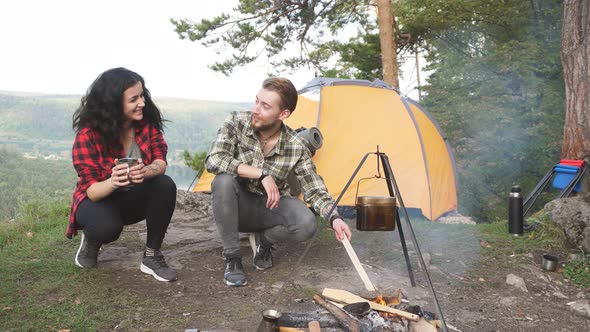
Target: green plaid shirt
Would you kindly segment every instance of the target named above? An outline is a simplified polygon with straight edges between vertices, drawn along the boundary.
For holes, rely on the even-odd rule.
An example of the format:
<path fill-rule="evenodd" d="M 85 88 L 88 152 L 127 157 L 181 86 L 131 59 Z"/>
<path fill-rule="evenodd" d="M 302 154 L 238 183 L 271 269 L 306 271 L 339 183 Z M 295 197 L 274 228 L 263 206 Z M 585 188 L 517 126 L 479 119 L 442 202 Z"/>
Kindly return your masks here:
<path fill-rule="evenodd" d="M 315 211 L 323 217 L 328 213 L 334 202 L 325 185 L 322 178 L 318 175 L 309 150 L 294 130 L 283 124 L 277 144 L 265 158 L 259 141 L 254 131 L 250 126 L 251 120 L 251 112 L 232 112 L 227 118 L 218 133 L 205 162 L 207 171 L 214 174 L 227 173 L 237 176 L 237 168 L 241 163 L 267 170 L 278 186 L 281 196 L 291 196 L 287 178 L 291 170 L 298 180 L 305 201 L 312 206 Z M 242 179 L 247 191 L 265 196 L 265 190 L 257 179 Z"/>

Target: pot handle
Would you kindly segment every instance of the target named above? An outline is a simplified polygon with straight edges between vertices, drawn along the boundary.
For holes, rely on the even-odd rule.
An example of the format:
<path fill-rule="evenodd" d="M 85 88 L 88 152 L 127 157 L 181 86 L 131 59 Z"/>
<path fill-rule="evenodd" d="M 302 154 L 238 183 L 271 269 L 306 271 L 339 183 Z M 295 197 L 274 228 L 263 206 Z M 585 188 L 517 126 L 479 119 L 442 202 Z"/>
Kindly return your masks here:
<path fill-rule="evenodd" d="M 355 206 L 359 205 L 358 204 L 358 193 L 360 185 L 360 182 L 363 180 L 371 179 L 375 177 L 377 176 L 375 176 L 373 177 L 368 177 L 362 178 L 357 181 L 357 186 L 355 196 Z"/>
<path fill-rule="evenodd" d="M 358 180 L 357 185 L 355 196 L 355 207 L 358 203 L 358 195 L 360 184 L 360 182 L 364 180 L 377 179 L 382 179 L 386 181 L 389 179 L 378 175 L 373 175 L 375 176 L 362 178 Z"/>
<path fill-rule="evenodd" d="M 388 179 L 390 178 L 384 177 L 381 175 L 379 158 L 377 156 L 377 174 L 371 177 L 367 177 L 359 179 L 357 183 L 357 187 L 355 197 L 355 207 L 358 203 L 358 193 L 360 185 L 360 182 L 363 180 L 374 179 L 383 179 L 386 181 L 390 180 Z M 377 153 L 379 153 L 379 146 L 377 146 Z"/>

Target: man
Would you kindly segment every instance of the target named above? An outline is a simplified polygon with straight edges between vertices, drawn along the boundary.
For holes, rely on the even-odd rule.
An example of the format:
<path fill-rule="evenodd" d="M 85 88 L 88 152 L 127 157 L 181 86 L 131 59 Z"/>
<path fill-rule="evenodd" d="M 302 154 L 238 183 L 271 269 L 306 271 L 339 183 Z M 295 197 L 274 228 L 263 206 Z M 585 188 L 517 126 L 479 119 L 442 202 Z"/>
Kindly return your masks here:
<path fill-rule="evenodd" d="M 256 96 L 255 105 L 251 112 L 232 112 L 220 129 L 205 162 L 208 171 L 216 175 L 212 183 L 212 201 L 214 217 L 222 240 L 225 262 L 224 283 L 230 286 L 245 286 L 247 281 L 243 269 L 239 245 L 239 232 L 251 232 L 250 241 L 254 254 L 254 266 L 261 271 L 273 266 L 271 250 L 272 245 L 285 241 L 296 242 L 305 241 L 313 236 L 317 228 L 315 215 L 304 202 L 290 195 L 287 178 L 291 170 L 298 180 L 306 202 L 310 203 L 313 209 L 322 216 L 326 216 L 334 203 L 312 161 L 310 151 L 297 133 L 282 122 L 295 110 L 298 95 L 294 86 L 288 79 L 273 77 L 265 80 Z M 328 219 L 337 239 L 351 238 L 350 229 L 335 210 Z"/>

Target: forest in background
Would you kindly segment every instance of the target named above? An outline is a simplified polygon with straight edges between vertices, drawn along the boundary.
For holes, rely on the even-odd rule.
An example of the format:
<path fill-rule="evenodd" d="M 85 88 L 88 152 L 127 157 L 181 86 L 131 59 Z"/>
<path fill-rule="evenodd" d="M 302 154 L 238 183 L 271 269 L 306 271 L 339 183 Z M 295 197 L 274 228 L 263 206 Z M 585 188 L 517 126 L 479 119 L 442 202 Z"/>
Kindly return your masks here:
<path fill-rule="evenodd" d="M 455 152 L 459 176 L 459 204 L 463 206 L 463 212 L 481 221 L 507 220 L 507 201 L 511 185 L 520 184 L 525 196 L 530 193 L 539 180 L 559 161 L 563 139 L 565 111 L 565 91 L 560 54 L 563 5 L 561 1 L 547 0 L 511 1 L 491 3 L 483 1 L 457 2 L 445 2 L 443 13 L 434 6 L 425 11 L 418 11 L 411 1 L 404 3 L 404 20 L 414 25 L 408 29 L 419 31 L 430 30 L 425 34 L 428 68 L 432 72 L 424 89 L 425 93 L 422 103 L 440 123 Z M 542 196 L 535 207 L 541 208 L 545 202 L 556 197 L 554 192 Z"/>

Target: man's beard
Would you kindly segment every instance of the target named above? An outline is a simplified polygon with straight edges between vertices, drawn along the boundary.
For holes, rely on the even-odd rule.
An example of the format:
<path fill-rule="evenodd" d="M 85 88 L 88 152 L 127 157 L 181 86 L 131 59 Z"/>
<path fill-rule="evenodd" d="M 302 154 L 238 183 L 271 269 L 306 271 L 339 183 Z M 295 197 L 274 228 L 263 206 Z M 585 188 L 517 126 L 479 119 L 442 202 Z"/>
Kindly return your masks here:
<path fill-rule="evenodd" d="M 268 131 L 274 129 L 278 121 L 279 122 L 281 121 L 279 120 L 269 124 L 263 124 L 258 127 L 255 127 L 252 121 L 250 124 L 250 126 L 254 131 L 259 132 L 263 132 Z"/>

